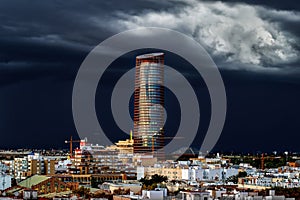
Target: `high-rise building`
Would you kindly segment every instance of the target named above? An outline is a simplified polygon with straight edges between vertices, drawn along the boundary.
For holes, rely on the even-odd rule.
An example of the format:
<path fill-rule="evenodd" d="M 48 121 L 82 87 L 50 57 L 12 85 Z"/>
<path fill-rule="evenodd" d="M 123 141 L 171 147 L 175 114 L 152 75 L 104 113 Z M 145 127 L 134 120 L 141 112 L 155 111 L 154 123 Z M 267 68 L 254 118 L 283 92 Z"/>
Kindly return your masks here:
<path fill-rule="evenodd" d="M 163 141 L 164 131 L 163 127 L 164 123 L 164 89 L 163 85 L 164 81 L 164 53 L 152 53 L 148 54 L 140 55 L 136 57 L 135 91 L 134 94 L 134 153 L 153 153 L 160 149 L 164 146 L 164 139 Z"/>

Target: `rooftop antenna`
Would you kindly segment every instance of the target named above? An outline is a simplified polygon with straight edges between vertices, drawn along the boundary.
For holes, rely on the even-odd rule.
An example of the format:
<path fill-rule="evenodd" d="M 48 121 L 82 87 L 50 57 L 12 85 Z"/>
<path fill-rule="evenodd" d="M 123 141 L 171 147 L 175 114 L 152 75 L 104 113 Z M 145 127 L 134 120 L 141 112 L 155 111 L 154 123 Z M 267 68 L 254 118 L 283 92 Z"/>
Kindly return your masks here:
<path fill-rule="evenodd" d="M 132 141 L 133 137 L 133 133 L 131 129 L 130 131 L 130 141 Z"/>

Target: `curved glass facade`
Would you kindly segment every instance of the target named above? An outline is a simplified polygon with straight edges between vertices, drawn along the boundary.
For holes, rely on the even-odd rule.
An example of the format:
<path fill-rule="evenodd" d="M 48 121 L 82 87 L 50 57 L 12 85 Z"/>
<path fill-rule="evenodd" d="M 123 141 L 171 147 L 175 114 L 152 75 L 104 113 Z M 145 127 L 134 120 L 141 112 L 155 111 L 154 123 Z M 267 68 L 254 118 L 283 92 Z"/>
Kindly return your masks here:
<path fill-rule="evenodd" d="M 136 57 L 136 69 L 135 82 L 134 105 L 134 153 L 143 153 L 152 152 L 163 147 L 164 143 L 163 137 L 164 133 L 163 127 L 164 123 L 164 89 L 163 85 L 164 81 L 164 53 L 153 53 L 141 55 Z"/>

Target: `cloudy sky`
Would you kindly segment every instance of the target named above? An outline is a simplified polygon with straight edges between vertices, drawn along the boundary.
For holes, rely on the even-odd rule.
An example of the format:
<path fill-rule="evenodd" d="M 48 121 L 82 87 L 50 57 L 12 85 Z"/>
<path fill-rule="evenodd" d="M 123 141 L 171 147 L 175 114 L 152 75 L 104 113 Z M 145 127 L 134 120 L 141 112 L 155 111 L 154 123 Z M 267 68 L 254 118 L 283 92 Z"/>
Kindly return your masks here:
<path fill-rule="evenodd" d="M 83 1 L 75 0 L 71 2 L 58 0 L 50 1 L 27 1 L 1 0 L 0 5 L 0 129 L 1 138 L 0 148 L 34 147 L 57 148 L 65 147 L 63 141 L 71 135 L 77 136 L 72 116 L 72 89 L 77 70 L 87 54 L 97 45 L 107 38 L 122 31 L 144 26 L 168 28 L 179 31 L 195 39 L 206 49 L 220 69 L 225 84 L 228 101 L 228 109 L 227 118 L 223 133 L 215 150 L 234 151 L 247 151 L 251 152 L 281 150 L 300 151 L 298 143 L 300 127 L 299 123 L 300 81 L 299 37 L 300 33 L 300 5 L 291 0 L 281 1 L 191 1 L 170 0 L 161 2 L 153 0 L 137 1 Z M 106 120 L 107 129 L 115 133 L 119 131 L 110 120 Z M 199 145 L 202 136 L 198 136 L 193 145 Z M 127 65 L 128 63 L 119 61 L 119 65 Z M 203 121 L 204 126 L 209 117 Z M 197 90 L 203 91 L 200 85 Z M 204 101 L 203 106 L 210 104 Z"/>

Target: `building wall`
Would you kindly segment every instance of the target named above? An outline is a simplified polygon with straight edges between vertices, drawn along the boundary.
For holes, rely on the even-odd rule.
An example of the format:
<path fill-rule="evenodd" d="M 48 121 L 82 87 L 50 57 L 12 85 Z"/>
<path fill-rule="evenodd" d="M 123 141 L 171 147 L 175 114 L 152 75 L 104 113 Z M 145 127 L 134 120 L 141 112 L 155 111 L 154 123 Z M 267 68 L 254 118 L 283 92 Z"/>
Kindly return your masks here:
<path fill-rule="evenodd" d="M 29 176 L 36 175 L 34 174 L 45 175 L 50 175 L 55 174 L 55 166 L 56 162 L 55 158 L 44 157 L 39 155 L 40 154 L 36 154 L 32 155 L 29 155 L 25 157 L 21 158 L 15 158 L 14 161 L 13 170 L 14 168 L 14 173 L 12 174 L 18 181 L 23 180 Z"/>
<path fill-rule="evenodd" d="M 45 160 L 44 163 L 44 167 L 45 167 L 44 171 L 45 175 L 51 175 L 55 174 L 55 167 L 56 161 L 54 160 Z"/>
<path fill-rule="evenodd" d="M 221 180 L 225 179 L 231 176 L 237 175 L 238 173 L 238 169 L 224 169 L 222 168 L 218 169 L 214 169 L 190 168 L 188 169 L 182 169 L 182 179 L 185 180 L 199 180 L 197 181 L 204 180 L 217 180 L 215 179 Z"/>
<path fill-rule="evenodd" d="M 36 160 L 31 160 L 30 163 L 30 171 L 31 175 L 33 175 L 38 174 L 39 170 L 38 169 L 38 161 Z"/>
<path fill-rule="evenodd" d="M 13 176 L 18 180 L 21 181 L 19 180 L 23 180 L 27 177 L 28 167 L 28 161 L 27 157 L 22 157 L 24 158 L 14 158 L 14 172 Z"/>
<path fill-rule="evenodd" d="M 140 179 L 138 178 L 147 177 L 151 177 L 151 176 L 156 174 L 166 176 L 168 177 L 168 180 L 180 180 L 182 177 L 182 168 L 165 168 L 147 167 L 138 167 L 137 170 L 138 175 L 137 176 L 138 180 Z M 143 175 L 144 173 L 144 176 Z"/>
<path fill-rule="evenodd" d="M 8 175 L 3 174 L 5 175 L 0 175 L 0 190 L 4 190 L 10 187 L 11 187 L 11 177 L 12 176 Z"/>

